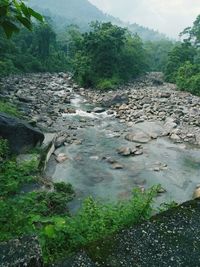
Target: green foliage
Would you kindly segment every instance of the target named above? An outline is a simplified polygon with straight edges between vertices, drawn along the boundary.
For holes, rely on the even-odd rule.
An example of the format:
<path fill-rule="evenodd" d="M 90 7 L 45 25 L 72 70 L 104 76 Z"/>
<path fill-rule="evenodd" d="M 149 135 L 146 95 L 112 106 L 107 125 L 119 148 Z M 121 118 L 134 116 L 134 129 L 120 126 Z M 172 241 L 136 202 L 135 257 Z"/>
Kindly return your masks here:
<path fill-rule="evenodd" d="M 165 71 L 165 75 L 166 81 L 171 82 L 176 82 L 176 77 L 178 70 L 185 62 L 190 61 L 188 62 L 193 62 L 194 57 L 196 53 L 195 48 L 189 43 L 180 43 L 182 44 L 177 44 L 174 48 L 169 54 L 168 60 Z"/>
<path fill-rule="evenodd" d="M 199 48 L 200 40 L 200 14 L 192 25 L 194 26 L 186 28 L 180 35 L 183 37 L 186 35 L 183 43 L 177 45 L 172 51 L 169 56 L 165 72 L 165 76 L 167 81 L 176 83 L 180 90 L 188 91 L 196 95 L 200 95 L 200 52 Z"/>
<path fill-rule="evenodd" d="M 8 141 L 4 139 L 3 140 L 0 136 L 0 160 L 2 158 L 6 158 L 8 154 L 9 150 L 9 148 Z"/>
<path fill-rule="evenodd" d="M 134 78 L 145 71 L 147 68 L 145 57 L 145 53 L 142 42 L 138 36 L 132 36 L 127 30 L 111 24 L 112 23 L 102 23 L 96 22 L 91 24 L 91 32 L 82 34 L 82 38 L 80 41 L 74 61 L 74 77 L 81 85 L 89 87 L 92 86 L 104 89 L 112 88 L 121 81 L 127 81 Z"/>
<path fill-rule="evenodd" d="M 117 204 L 104 204 L 96 201 L 90 197 L 85 200 L 82 207 L 77 214 L 72 217 L 68 214 L 67 204 L 72 198 L 74 193 L 71 186 L 60 183 L 54 184 L 56 192 L 34 192 L 23 194 L 19 194 L 11 197 L 10 193 L 16 192 L 20 184 L 32 180 L 30 173 L 34 170 L 29 166 L 22 166 L 12 162 L 6 162 L 3 170 L 4 176 L 0 176 L 1 185 L 0 210 L 0 242 L 24 235 L 34 234 L 38 235 L 41 243 L 44 257 L 46 262 L 54 261 L 63 257 L 67 254 L 72 252 L 80 247 L 85 245 L 92 241 L 100 239 L 104 236 L 111 234 L 125 226 L 135 223 L 141 220 L 146 219 L 151 215 L 152 209 L 151 204 L 157 192 L 156 186 L 143 194 L 140 190 L 134 190 L 132 198 L 126 202 L 121 202 Z M 8 186 L 4 185 L 5 181 L 4 177 L 7 177 L 7 185 L 11 185 L 12 191 Z"/>
<path fill-rule="evenodd" d="M 3 197 L 7 197 L 7 196 L 16 194 L 20 190 L 22 185 L 29 182 L 36 181 L 37 177 L 35 176 L 37 169 L 38 162 L 36 161 L 25 162 L 20 164 L 18 163 L 14 160 L 8 160 L 10 161 L 6 161 L 0 165 L 0 187 L 1 189 L 0 194 L 0 198 Z"/>
<path fill-rule="evenodd" d="M 74 191 L 71 184 L 67 184 L 63 182 L 59 182 L 61 183 L 54 183 L 54 190 L 55 188 L 56 192 L 61 193 L 67 193 L 71 195 L 75 194 L 74 193 Z"/>
<path fill-rule="evenodd" d="M 3 29 L 7 37 L 10 38 L 14 32 L 19 32 L 20 28 L 19 25 L 23 25 L 25 27 L 30 30 L 32 29 L 32 23 L 31 21 L 32 17 L 41 22 L 43 22 L 43 17 L 38 13 L 31 8 L 25 5 L 23 0 L 1 0 L 0 5 L 0 28 L 4 28 Z"/>
<path fill-rule="evenodd" d="M 196 95 L 200 95 L 200 70 L 199 68 L 200 66 L 186 62 L 183 66 L 179 68 L 176 79 L 177 86 L 182 90 L 188 91 Z"/>
<path fill-rule="evenodd" d="M 20 117 L 21 117 L 21 114 L 17 108 L 12 104 L 8 102 L 2 101 L 0 101 L 0 112 L 6 113 L 13 116 Z"/>
<path fill-rule="evenodd" d="M 69 69 L 69 61 L 62 46 L 58 43 L 56 39 L 56 35 L 52 28 L 50 24 L 42 24 L 36 25 L 35 23 L 31 32 L 25 29 L 21 29 L 21 31 L 10 40 L 7 40 L 4 34 L 0 35 L 0 76 L 5 76 L 11 74 L 17 73 L 44 72 L 46 71 L 53 72 L 65 71 Z"/>

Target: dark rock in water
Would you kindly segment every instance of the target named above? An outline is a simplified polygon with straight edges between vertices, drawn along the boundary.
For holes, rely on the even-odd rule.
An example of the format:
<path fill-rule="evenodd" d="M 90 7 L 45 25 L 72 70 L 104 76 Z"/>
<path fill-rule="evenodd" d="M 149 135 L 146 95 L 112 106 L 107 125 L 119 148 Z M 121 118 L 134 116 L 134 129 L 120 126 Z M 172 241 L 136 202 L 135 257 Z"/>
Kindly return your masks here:
<path fill-rule="evenodd" d="M 115 94 L 115 95 L 110 97 L 108 96 L 104 97 L 102 102 L 102 106 L 107 107 L 111 107 L 113 105 L 125 103 L 126 105 L 129 101 L 129 99 L 127 94 Z"/>
<path fill-rule="evenodd" d="M 43 133 L 38 130 L 34 128 L 24 121 L 8 115 L 3 113 L 0 113 L 0 137 L 1 137 L 8 140 L 10 147 L 11 151 L 18 154 L 21 153 L 25 152 L 29 149 L 33 148 L 39 144 L 41 145 L 44 139 L 44 137 Z"/>
<path fill-rule="evenodd" d="M 0 243 L 0 266 L 5 267 L 15 267 L 19 266 L 36 267 L 42 267 L 43 265 L 42 257 L 42 253 L 37 237 L 31 236 L 33 237 L 25 237 L 13 240 L 6 242 Z"/>

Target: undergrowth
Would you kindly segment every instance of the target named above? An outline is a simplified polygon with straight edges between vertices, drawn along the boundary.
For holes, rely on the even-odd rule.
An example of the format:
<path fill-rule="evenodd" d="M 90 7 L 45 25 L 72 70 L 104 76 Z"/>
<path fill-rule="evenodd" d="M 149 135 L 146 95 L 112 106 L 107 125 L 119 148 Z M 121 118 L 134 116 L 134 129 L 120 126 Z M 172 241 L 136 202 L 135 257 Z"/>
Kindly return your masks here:
<path fill-rule="evenodd" d="M 42 249 L 45 263 L 53 262 L 62 258 L 68 254 L 93 241 L 95 241 L 113 233 L 124 227 L 142 220 L 147 219 L 151 216 L 153 199 L 157 194 L 157 186 L 143 193 L 138 189 L 133 191 L 132 198 L 128 201 L 120 202 L 116 204 L 105 204 L 94 200 L 93 198 L 89 197 L 84 201 L 82 206 L 75 216 L 71 216 L 68 210 L 67 203 L 72 200 L 74 193 L 72 186 L 64 183 L 57 183 L 53 185 L 54 190 L 47 191 L 47 190 L 24 193 L 20 191 L 21 187 L 25 184 L 39 181 L 37 170 L 38 163 L 33 161 L 29 162 L 18 163 L 15 159 L 9 158 L 4 154 L 3 157 L 7 159 L 2 162 L 0 166 L 0 241 L 5 241 L 25 235 L 34 235 L 38 236 Z M 2 154 L 7 153 L 7 148 L 3 149 L 5 141 L 0 139 L 0 150 Z"/>

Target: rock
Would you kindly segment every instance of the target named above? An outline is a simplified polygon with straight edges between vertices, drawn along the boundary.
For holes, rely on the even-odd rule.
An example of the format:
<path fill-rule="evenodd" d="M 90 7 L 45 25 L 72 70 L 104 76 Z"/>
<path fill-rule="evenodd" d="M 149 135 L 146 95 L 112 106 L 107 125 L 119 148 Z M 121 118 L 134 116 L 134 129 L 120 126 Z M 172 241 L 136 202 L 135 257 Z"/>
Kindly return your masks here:
<path fill-rule="evenodd" d="M 173 133 L 170 137 L 173 141 L 180 141 L 181 139 L 177 134 Z"/>
<path fill-rule="evenodd" d="M 105 109 L 100 107 L 97 107 L 93 109 L 93 112 L 96 113 L 101 113 L 105 112 Z"/>
<path fill-rule="evenodd" d="M 143 150 L 141 149 L 137 150 L 134 152 L 134 155 L 138 156 L 143 154 Z"/>
<path fill-rule="evenodd" d="M 144 143 L 148 143 L 151 139 L 151 137 L 146 133 L 139 129 L 134 129 L 134 131 L 130 133 L 125 136 L 125 139 L 132 142 Z"/>
<path fill-rule="evenodd" d="M 24 121 L 6 114 L 2 113 L 0 113 L 0 136 L 8 140 L 11 151 L 17 154 L 21 153 L 25 153 L 26 151 L 35 147 L 38 145 L 41 145 L 44 139 L 44 134 L 35 128 L 34 128 Z"/>
<path fill-rule="evenodd" d="M 131 149 L 128 147 L 123 147 L 119 149 L 117 149 L 118 154 L 122 155 L 123 156 L 130 156 L 132 153 Z"/>
<path fill-rule="evenodd" d="M 105 107 L 111 107 L 113 105 L 125 103 L 126 105 L 129 101 L 128 96 L 127 94 L 116 94 L 113 96 L 107 96 L 103 98 L 102 102 L 102 106 Z"/>
<path fill-rule="evenodd" d="M 66 136 L 60 136 L 56 138 L 55 144 L 55 148 L 59 148 L 60 146 L 61 148 L 62 144 L 63 146 L 66 140 Z"/>
<path fill-rule="evenodd" d="M 164 125 L 164 132 L 166 135 L 171 133 L 173 129 L 175 129 L 177 126 L 177 124 L 174 119 L 170 117 L 171 118 L 167 118 Z"/>
<path fill-rule="evenodd" d="M 162 188 L 164 187 L 159 187 L 157 191 L 158 194 L 162 194 L 167 192 L 166 189 Z"/>
<path fill-rule="evenodd" d="M 30 103 L 34 101 L 36 99 L 34 97 L 24 96 L 18 96 L 19 101 L 27 103 Z"/>
<path fill-rule="evenodd" d="M 193 199 L 198 198 L 200 198 L 200 185 L 198 185 L 195 190 L 193 194 Z"/>
<path fill-rule="evenodd" d="M 29 237 L 24 237 L 6 242 L 4 242 L 0 243 L 0 266 L 5 267 L 27 266 L 28 267 L 40 267 L 44 266 L 43 264 L 41 247 L 40 246 L 37 237 L 31 236 Z"/>
<path fill-rule="evenodd" d="M 59 163 L 62 163 L 69 159 L 70 158 L 66 157 L 68 156 L 63 153 L 62 153 L 58 154 L 58 156 L 56 157 L 56 161 Z"/>
<path fill-rule="evenodd" d="M 113 163 L 112 166 L 113 169 L 123 169 L 124 168 L 123 165 L 122 165 L 118 163 Z"/>

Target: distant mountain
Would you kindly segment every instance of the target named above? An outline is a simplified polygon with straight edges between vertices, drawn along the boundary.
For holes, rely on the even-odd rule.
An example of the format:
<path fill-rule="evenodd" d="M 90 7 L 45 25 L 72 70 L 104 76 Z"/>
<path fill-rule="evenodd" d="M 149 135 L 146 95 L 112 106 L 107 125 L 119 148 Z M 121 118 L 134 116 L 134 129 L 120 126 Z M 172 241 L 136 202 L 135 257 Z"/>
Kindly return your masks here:
<path fill-rule="evenodd" d="M 79 26 L 81 30 L 85 31 L 89 29 L 89 22 L 97 20 L 103 22 L 111 21 L 112 23 L 120 26 L 129 28 L 130 32 L 136 33 L 144 40 L 150 40 L 154 41 L 166 38 L 165 35 L 158 32 L 136 24 L 127 24 L 123 22 L 118 19 L 104 13 L 91 3 L 87 0 L 30 0 L 30 4 L 37 10 L 43 14 L 47 16 L 51 17 L 55 25 L 58 29 L 62 29 L 63 27 L 71 24 L 75 24 Z"/>

